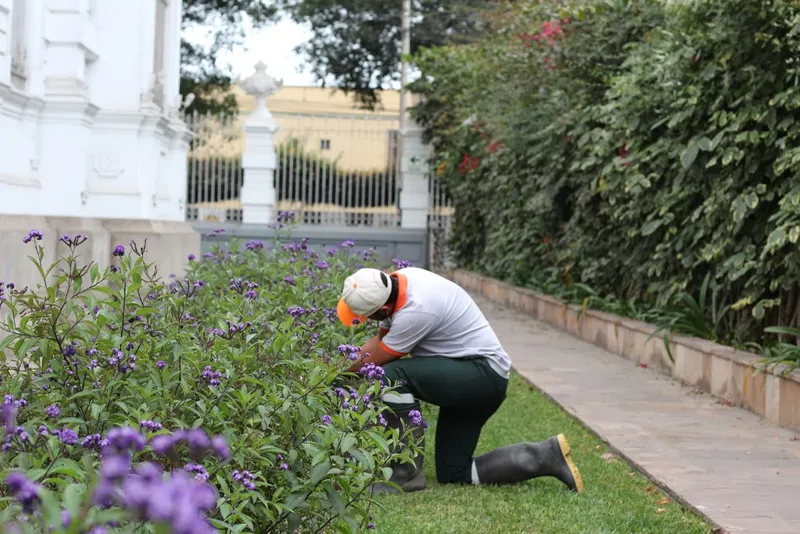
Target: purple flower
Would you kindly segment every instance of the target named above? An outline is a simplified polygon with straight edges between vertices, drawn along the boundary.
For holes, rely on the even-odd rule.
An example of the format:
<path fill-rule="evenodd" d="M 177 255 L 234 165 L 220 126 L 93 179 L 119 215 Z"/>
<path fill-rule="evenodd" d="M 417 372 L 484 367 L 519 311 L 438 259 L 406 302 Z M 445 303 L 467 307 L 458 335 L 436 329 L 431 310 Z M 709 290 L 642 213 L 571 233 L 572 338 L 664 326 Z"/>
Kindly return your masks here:
<path fill-rule="evenodd" d="M 223 378 L 223 374 L 218 371 L 213 371 L 210 365 L 205 367 L 201 375 L 199 380 L 203 381 L 207 384 L 212 387 L 218 387 L 221 383 L 221 379 Z M 232 335 L 235 331 L 233 325 L 231 329 Z"/>
<path fill-rule="evenodd" d="M 40 425 L 37 430 L 40 435 L 43 436 L 48 436 L 49 434 L 49 430 L 47 426 L 45 425 Z"/>
<path fill-rule="evenodd" d="M 226 460 L 230 459 L 231 455 L 230 450 L 226 441 L 224 437 L 217 435 L 212 438 L 211 443 L 213 449 L 216 456 L 222 460 Z"/>
<path fill-rule="evenodd" d="M 409 413 L 409 417 L 413 425 L 420 426 L 423 424 L 423 418 L 421 413 L 417 410 L 411 410 Z"/>
<path fill-rule="evenodd" d="M 321 260 L 316 263 L 316 267 L 319 269 L 324 270 L 328 269 L 330 265 L 329 266 L 328 262 L 324 261 Z"/>
<path fill-rule="evenodd" d="M 413 263 L 411 261 L 394 258 L 392 261 L 396 268 L 399 269 L 403 269 L 408 268 L 413 266 Z"/>
<path fill-rule="evenodd" d="M 312 313 L 311 311 L 298 306 L 288 308 L 287 313 L 296 319 L 298 319 L 304 316 Z"/>
<path fill-rule="evenodd" d="M 58 418 L 61 412 L 60 408 L 57 405 L 53 404 L 48 407 L 45 411 L 46 416 L 50 418 L 54 419 Z"/>
<path fill-rule="evenodd" d="M 329 248 L 327 251 L 327 255 L 330 256 L 335 256 L 337 252 L 337 249 L 335 248 Z"/>
<path fill-rule="evenodd" d="M 72 356 L 76 354 L 76 348 L 72 345 L 70 344 L 63 347 L 62 352 L 63 355 L 68 357 Z"/>
<path fill-rule="evenodd" d="M 81 447 L 88 449 L 100 450 L 102 447 L 102 442 L 103 440 L 101 434 L 93 434 L 85 437 L 81 442 Z"/>
<path fill-rule="evenodd" d="M 247 250 L 260 250 L 264 248 L 264 244 L 263 241 L 255 240 L 246 243 L 246 246 Z"/>
<path fill-rule="evenodd" d="M 111 429 L 107 434 L 108 446 L 113 450 L 120 452 L 132 449 L 140 452 L 146 446 L 146 440 L 140 432 L 129 426 L 125 426 Z"/>
<path fill-rule="evenodd" d="M 382 367 L 370 362 L 368 363 L 359 370 L 360 374 L 368 378 L 373 379 L 379 379 L 383 377 L 385 373 Z"/>
<path fill-rule="evenodd" d="M 333 421 L 330 415 L 326 415 L 322 416 L 322 423 L 325 425 L 330 425 L 334 422 Z"/>
<path fill-rule="evenodd" d="M 284 278 L 284 282 L 290 285 L 295 286 L 296 284 L 296 282 L 293 276 L 289 275 Z"/>
<path fill-rule="evenodd" d="M 73 430 L 67 427 L 65 427 L 60 430 L 53 431 L 53 434 L 57 436 L 61 442 L 67 445 L 75 445 L 78 441 L 78 434 Z"/>
<path fill-rule="evenodd" d="M 247 299 L 254 300 L 257 298 L 257 294 L 256 291 L 252 290 L 248 290 L 245 294 L 245 296 Z"/>
<path fill-rule="evenodd" d="M 124 256 L 125 252 L 125 248 L 121 245 L 117 245 L 114 250 L 112 254 L 113 254 L 113 256 L 119 257 Z"/>
<path fill-rule="evenodd" d="M 194 474 L 194 479 L 203 482 L 208 482 L 209 474 L 205 467 L 199 464 L 195 463 L 189 463 L 184 466 L 184 469 L 187 473 Z"/>
<path fill-rule="evenodd" d="M 23 243 L 28 243 L 33 240 L 37 240 L 38 241 L 42 239 L 43 238 L 43 234 L 41 231 L 37 230 L 33 229 L 35 230 L 30 230 L 28 234 L 23 238 Z"/>
<path fill-rule="evenodd" d="M 242 472 L 235 470 L 233 473 L 233 479 L 236 481 L 241 483 L 246 489 L 251 490 L 255 490 L 255 485 L 253 482 L 254 476 L 250 472 L 246 470 Z"/>
<path fill-rule="evenodd" d="M 289 470 L 289 466 L 288 464 L 284 462 L 285 463 L 281 463 L 279 467 L 282 470 Z"/>
<path fill-rule="evenodd" d="M 341 248 L 351 248 L 355 246 L 355 245 L 354 241 L 350 240 L 346 240 L 342 243 Z"/>
<path fill-rule="evenodd" d="M 338 351 L 349 358 L 352 362 L 353 361 L 357 360 L 360 352 L 361 348 L 353 345 L 346 344 L 338 346 Z"/>
<path fill-rule="evenodd" d="M 189 254 L 187 257 L 189 261 L 194 261 L 196 258 L 197 257 L 193 254 Z"/>
<path fill-rule="evenodd" d="M 38 495 L 39 486 L 31 481 L 23 474 L 19 472 L 11 472 L 7 477 L 6 482 L 14 496 L 22 507 L 24 512 L 31 514 L 41 501 Z"/>
<path fill-rule="evenodd" d="M 111 454 L 111 455 L 104 457 L 100 466 L 100 473 L 103 478 L 108 481 L 114 481 L 119 480 L 126 476 L 130 472 L 131 466 L 131 457 L 127 454 Z"/>
<path fill-rule="evenodd" d="M 71 522 L 71 516 L 68 510 L 62 510 L 61 517 L 62 515 L 62 528 L 68 528 Z"/>
<path fill-rule="evenodd" d="M 158 431 L 163 428 L 161 423 L 154 422 L 151 420 L 143 420 L 138 423 L 141 428 L 153 431 Z"/>
<path fill-rule="evenodd" d="M 377 419 L 379 424 L 384 427 L 387 426 L 387 422 L 383 414 L 379 414 Z"/>
<path fill-rule="evenodd" d="M 18 409 L 13 403 L 5 402 L 3 405 L 3 424 L 7 432 L 13 432 L 16 420 L 16 417 Z"/>
<path fill-rule="evenodd" d="M 370 521 L 367 525 L 367 529 L 371 529 L 370 530 L 377 528 L 376 527 L 375 523 L 371 522 Z"/>
<path fill-rule="evenodd" d="M 156 365 L 159 370 L 161 370 L 165 368 L 166 364 L 163 360 L 159 360 Z"/>

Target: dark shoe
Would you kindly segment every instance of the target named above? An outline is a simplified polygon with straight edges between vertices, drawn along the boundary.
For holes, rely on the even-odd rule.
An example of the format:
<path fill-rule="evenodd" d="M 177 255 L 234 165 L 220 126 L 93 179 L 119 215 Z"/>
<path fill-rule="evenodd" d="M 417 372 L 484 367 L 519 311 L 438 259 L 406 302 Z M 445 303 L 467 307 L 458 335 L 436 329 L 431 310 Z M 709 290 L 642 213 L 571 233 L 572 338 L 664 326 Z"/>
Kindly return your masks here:
<path fill-rule="evenodd" d="M 410 492 L 424 490 L 426 486 L 426 481 L 423 469 L 424 461 L 425 429 L 411 424 L 407 414 L 412 410 L 419 410 L 419 405 L 408 408 L 395 409 L 394 413 L 385 410 L 384 415 L 389 427 L 398 429 L 401 435 L 400 446 L 393 452 L 397 452 L 407 445 L 407 440 L 402 437 L 406 427 L 412 426 L 411 433 L 415 441 L 421 445 L 423 451 L 416 456 L 411 463 L 392 462 L 389 466 L 392 470 L 392 475 L 389 480 L 400 487 L 403 492 Z M 370 488 L 373 494 L 398 493 L 398 489 L 385 483 L 377 483 Z"/>
<path fill-rule="evenodd" d="M 479 484 L 509 484 L 544 476 L 551 476 L 561 480 L 572 492 L 583 493 L 583 482 L 580 473 L 571 456 L 571 449 L 563 433 L 538 443 L 521 443 L 493 450 L 474 459 Z"/>

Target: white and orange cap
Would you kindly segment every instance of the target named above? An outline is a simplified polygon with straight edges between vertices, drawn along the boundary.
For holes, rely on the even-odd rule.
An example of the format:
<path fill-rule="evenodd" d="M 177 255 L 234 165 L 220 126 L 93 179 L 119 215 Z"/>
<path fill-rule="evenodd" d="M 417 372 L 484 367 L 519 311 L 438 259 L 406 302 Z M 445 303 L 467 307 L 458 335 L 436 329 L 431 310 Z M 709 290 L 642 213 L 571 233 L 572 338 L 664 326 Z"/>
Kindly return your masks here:
<path fill-rule="evenodd" d="M 356 318 L 361 322 L 384 306 L 390 297 L 392 288 L 389 276 L 379 270 L 370 268 L 362 268 L 351 275 L 345 280 L 341 297 L 337 306 L 337 314 L 344 325 L 349 327 L 354 325 Z"/>

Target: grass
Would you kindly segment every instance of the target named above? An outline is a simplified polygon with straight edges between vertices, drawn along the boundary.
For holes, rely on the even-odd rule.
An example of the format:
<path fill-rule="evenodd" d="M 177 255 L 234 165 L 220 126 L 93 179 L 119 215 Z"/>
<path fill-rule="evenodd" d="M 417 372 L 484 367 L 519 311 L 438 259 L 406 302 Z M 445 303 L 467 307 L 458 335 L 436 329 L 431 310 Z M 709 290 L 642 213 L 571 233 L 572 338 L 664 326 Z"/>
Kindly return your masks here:
<path fill-rule="evenodd" d="M 474 534 L 621 533 L 673 533 L 677 534 L 710 533 L 713 528 L 697 515 L 674 502 L 620 458 L 611 458 L 605 445 L 578 422 L 515 374 L 511 381 L 507 400 L 485 427 L 476 454 L 519 441 L 538 441 L 559 433 L 566 434 L 585 483 L 585 492 L 580 495 L 571 493 L 557 480 L 550 478 L 535 479 L 518 485 L 500 487 L 440 485 L 436 483 L 433 460 L 436 407 L 426 406 L 426 418 L 430 424 L 425 465 L 428 488 L 423 492 L 380 496 L 380 506 L 372 511 L 379 534 Z"/>

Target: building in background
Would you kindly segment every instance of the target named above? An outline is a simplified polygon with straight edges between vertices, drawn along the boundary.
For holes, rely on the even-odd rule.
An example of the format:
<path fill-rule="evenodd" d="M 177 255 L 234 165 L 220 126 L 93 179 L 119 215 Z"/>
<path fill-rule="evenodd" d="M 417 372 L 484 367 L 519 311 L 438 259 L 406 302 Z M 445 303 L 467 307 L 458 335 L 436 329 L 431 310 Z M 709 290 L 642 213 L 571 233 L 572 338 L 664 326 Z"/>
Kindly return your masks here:
<path fill-rule="evenodd" d="M 358 108 L 351 95 L 330 88 L 285 86 L 266 99 L 266 106 L 278 128 L 275 137 L 277 164 L 274 184 L 278 209 L 298 212 L 304 224 L 337 224 L 395 226 L 399 223 L 399 172 L 398 163 L 400 91 L 382 91 L 380 109 L 368 110 Z M 235 85 L 231 90 L 237 99 L 238 111 L 232 114 L 186 116 L 196 136 L 190 153 L 188 190 L 189 220 L 214 221 L 239 221 L 241 216 L 240 190 L 244 180 L 241 164 L 242 155 L 245 151 L 244 123 L 255 107 L 255 100 Z"/>
<path fill-rule="evenodd" d="M 186 168 L 190 134 L 179 113 L 180 40 L 182 0 L 0 0 L 0 199 L 0 214 L 168 220 L 185 220 Z"/>
<path fill-rule="evenodd" d="M 306 151 L 317 152 L 329 159 L 336 160 L 343 169 L 366 170 L 379 169 L 396 164 L 395 156 L 399 127 L 400 91 L 381 91 L 381 107 L 373 111 L 358 108 L 354 102 L 352 96 L 331 88 L 313 87 L 283 86 L 278 92 L 267 99 L 267 105 L 279 128 L 276 134 L 276 143 L 280 144 L 296 138 Z M 254 109 L 255 99 L 234 88 L 240 111 L 244 114 L 249 114 Z"/>

